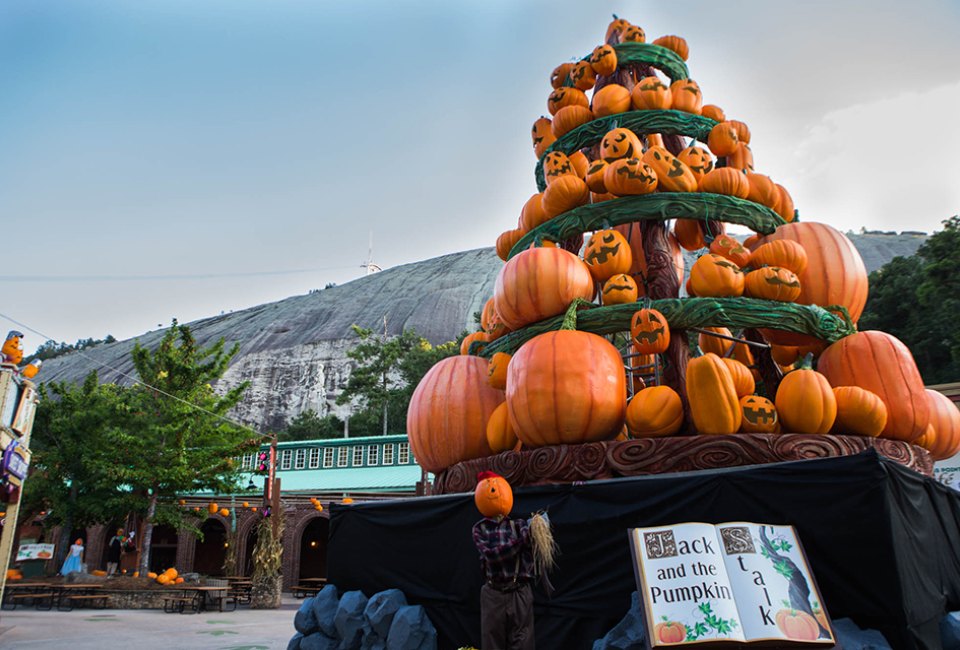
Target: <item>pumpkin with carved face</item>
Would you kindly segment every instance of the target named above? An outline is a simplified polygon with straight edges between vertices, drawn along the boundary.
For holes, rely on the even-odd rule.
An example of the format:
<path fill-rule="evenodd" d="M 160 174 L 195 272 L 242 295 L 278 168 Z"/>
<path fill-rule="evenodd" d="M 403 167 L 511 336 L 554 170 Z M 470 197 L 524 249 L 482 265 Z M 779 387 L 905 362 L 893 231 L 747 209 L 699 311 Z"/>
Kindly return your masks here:
<path fill-rule="evenodd" d="M 638 158 L 621 158 L 614 161 L 606 167 L 603 180 L 607 191 L 618 196 L 641 195 L 652 193 L 656 190 L 658 181 L 657 175 L 651 167 Z"/>
<path fill-rule="evenodd" d="M 777 429 L 778 417 L 775 405 L 767 398 L 755 395 L 743 396 L 739 401 L 742 413 L 741 431 L 747 433 L 774 433 Z"/>
<path fill-rule="evenodd" d="M 552 131 L 554 136 L 558 138 L 593 119 L 593 114 L 589 108 L 578 105 L 569 105 L 558 110 L 552 122 Z"/>
<path fill-rule="evenodd" d="M 639 352 L 645 354 L 661 354 L 667 350 L 670 340 L 670 331 L 668 322 L 661 312 L 647 308 L 636 311 L 632 317 L 630 330 L 635 349 Z"/>
<path fill-rule="evenodd" d="M 744 290 L 744 275 L 736 264 L 718 255 L 707 253 L 699 258 L 692 267 L 690 273 L 690 280 L 691 286 L 696 295 L 700 297 L 737 297 L 742 295 Z"/>
<path fill-rule="evenodd" d="M 570 62 L 565 62 L 556 67 L 552 72 L 550 78 L 550 83 L 552 88 L 556 89 L 564 86 L 566 79 L 573 68 L 574 64 Z"/>
<path fill-rule="evenodd" d="M 624 304 L 632 303 L 637 301 L 639 290 L 636 281 L 629 275 L 625 273 L 621 273 L 610 277 L 604 284 L 601 292 L 603 305 Z"/>
<path fill-rule="evenodd" d="M 620 39 L 621 43 L 629 42 L 646 43 L 646 36 L 644 31 L 641 27 L 634 25 L 630 25 L 624 29 L 621 33 Z"/>
<path fill-rule="evenodd" d="M 697 181 L 691 170 L 662 146 L 652 146 L 643 154 L 643 161 L 652 167 L 658 177 L 658 187 L 664 191 L 677 192 L 695 192 L 697 188 Z"/>
<path fill-rule="evenodd" d="M 616 71 L 618 63 L 617 55 L 615 50 L 611 45 L 605 44 L 595 48 L 591 54 L 588 60 L 591 66 L 599 76 L 610 76 Z"/>
<path fill-rule="evenodd" d="M 709 118 L 717 122 L 723 122 L 727 120 L 723 109 L 716 105 L 710 104 L 706 104 L 702 106 L 701 116 L 702 115 Z"/>
<path fill-rule="evenodd" d="M 620 37 L 626 29 L 632 26 L 630 22 L 624 19 L 614 16 L 614 20 L 610 22 L 607 28 L 604 41 L 609 43 L 612 37 L 616 34 L 617 42 L 620 42 Z"/>
<path fill-rule="evenodd" d="M 621 233 L 615 230 L 609 229 L 595 232 L 584 251 L 583 258 L 594 279 L 601 282 L 606 280 L 615 275 L 629 272 L 632 262 L 632 256 L 630 245 Z"/>
<path fill-rule="evenodd" d="M 699 182 L 698 187 L 701 192 L 705 192 L 728 195 L 743 199 L 747 198 L 749 191 L 749 183 L 744 173 L 738 170 L 728 167 L 714 169 L 702 177 Z"/>
<path fill-rule="evenodd" d="M 632 131 L 626 128 L 615 128 L 605 134 L 601 141 L 600 152 L 600 158 L 609 163 L 621 158 L 635 158 L 641 156 L 643 149 L 639 139 Z"/>
<path fill-rule="evenodd" d="M 713 154 L 719 157 L 724 157 L 732 154 L 737 150 L 739 142 L 736 129 L 731 122 L 721 122 L 713 127 L 709 134 L 707 142 L 709 148 Z"/>
<path fill-rule="evenodd" d="M 589 107 L 590 103 L 585 94 L 581 91 L 572 87 L 561 86 L 552 91 L 548 98 L 547 104 L 548 110 L 552 116 L 563 107 L 573 105 L 577 105 Z"/>
<path fill-rule="evenodd" d="M 747 266 L 751 258 L 751 253 L 741 245 L 740 241 L 729 235 L 723 234 L 716 237 L 709 247 L 711 253 L 719 255 L 728 259 L 736 264 L 741 268 Z"/>
<path fill-rule="evenodd" d="M 666 110 L 671 108 L 672 101 L 669 87 L 656 76 L 649 76 L 638 81 L 631 93 L 631 97 L 633 108 L 637 110 Z"/>
<path fill-rule="evenodd" d="M 691 79 L 683 79 L 675 81 L 671 85 L 672 109 L 699 115 L 702 110 L 702 93 L 697 83 Z"/>
<path fill-rule="evenodd" d="M 665 35 L 654 40 L 653 44 L 672 50 L 682 59 L 686 61 L 689 55 L 689 46 L 684 38 L 674 35 Z"/>
<path fill-rule="evenodd" d="M 597 74 L 588 60 L 584 60 L 576 63 L 573 67 L 569 75 L 570 79 L 576 88 L 582 91 L 592 89 L 596 81 Z"/>
<path fill-rule="evenodd" d="M 714 169 L 714 162 L 710 155 L 705 149 L 694 146 L 689 146 L 681 151 L 676 157 L 690 169 L 698 183 L 705 175 Z"/>
<path fill-rule="evenodd" d="M 534 122 L 532 129 L 532 137 L 535 154 L 538 159 L 542 157 L 545 150 L 556 141 L 556 137 L 552 131 L 552 123 L 550 119 L 542 116 Z"/>
<path fill-rule="evenodd" d="M 631 107 L 631 94 L 629 90 L 623 86 L 618 84 L 610 84 L 594 92 L 591 108 L 595 117 L 599 118 L 629 111 Z"/>
<path fill-rule="evenodd" d="M 484 517 L 491 518 L 507 517 L 513 507 L 513 494 L 510 485 L 503 477 L 491 472 L 482 472 L 477 475 L 478 480 L 474 497 L 477 508 Z"/>
<path fill-rule="evenodd" d="M 548 186 L 557 178 L 561 176 L 570 174 L 577 175 L 575 170 L 567 155 L 559 151 L 552 151 L 545 156 L 543 166 L 544 178 Z"/>
<path fill-rule="evenodd" d="M 788 269 L 774 266 L 768 266 L 749 272 L 745 278 L 745 294 L 750 297 L 786 302 L 795 302 L 800 295 L 801 285 L 797 275 Z"/>
<path fill-rule="evenodd" d="M 607 190 L 605 185 L 604 176 L 605 171 L 608 166 L 607 162 L 601 159 L 599 159 L 589 164 L 585 178 L 585 180 L 592 193 L 605 194 Z"/>

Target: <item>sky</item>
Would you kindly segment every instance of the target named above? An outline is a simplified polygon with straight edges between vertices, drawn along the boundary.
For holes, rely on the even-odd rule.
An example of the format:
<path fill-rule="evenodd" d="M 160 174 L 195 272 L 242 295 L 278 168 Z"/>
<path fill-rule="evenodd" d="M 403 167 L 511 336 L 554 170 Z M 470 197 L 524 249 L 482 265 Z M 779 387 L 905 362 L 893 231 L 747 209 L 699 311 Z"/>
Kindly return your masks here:
<path fill-rule="evenodd" d="M 514 226 L 524 201 L 535 191 L 530 126 L 546 109 L 550 71 L 561 62 L 581 57 L 601 42 L 613 12 L 644 28 L 650 41 L 663 34 L 681 34 L 691 46 L 688 66 L 708 102 L 750 125 L 756 168 L 789 188 L 803 219 L 827 222 L 842 230 L 932 230 L 960 209 L 960 135 L 955 116 L 960 100 L 960 3 L 935 0 L 851 2 L 840 1 L 610 2 L 499 0 L 418 1 L 78 0 L 7 0 L 0 5 L 0 223 L 5 224 L 6 269 L 0 273 L 0 330 L 13 318 L 62 342 L 110 334 L 122 340 L 168 324 L 173 317 L 185 322 L 272 301 L 362 276 L 372 235 L 374 263 L 385 268 L 493 244 L 499 233 Z M 29 331 L 23 345 L 28 352 L 43 340 Z"/>

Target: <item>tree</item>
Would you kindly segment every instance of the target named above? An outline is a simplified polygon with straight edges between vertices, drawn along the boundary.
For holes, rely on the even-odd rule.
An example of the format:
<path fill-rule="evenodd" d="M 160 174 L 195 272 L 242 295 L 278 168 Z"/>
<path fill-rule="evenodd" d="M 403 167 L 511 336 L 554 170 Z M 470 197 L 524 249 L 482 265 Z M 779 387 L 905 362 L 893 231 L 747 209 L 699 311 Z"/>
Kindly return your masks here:
<path fill-rule="evenodd" d="M 115 444 L 121 453 L 118 465 L 119 482 L 130 486 L 138 499 L 138 510 L 144 514 L 144 526 L 139 570 L 144 574 L 150 569 L 150 547 L 154 525 L 160 523 L 182 528 L 191 524 L 175 500 L 178 494 L 206 491 L 221 493 L 236 489 L 239 473 L 235 458 L 259 447 L 259 441 L 251 432 L 230 422 L 223 417 L 240 399 L 247 386 L 246 382 L 218 396 L 210 384 L 223 375 L 238 346 L 225 350 L 224 339 L 205 349 L 199 349 L 188 327 L 174 322 L 153 352 L 137 344 L 132 352 L 133 362 L 140 379 L 150 385 L 137 384 L 130 392 L 124 426 L 116 431 Z"/>
<path fill-rule="evenodd" d="M 355 364 L 346 387 L 337 400 L 338 404 L 353 403 L 358 410 L 350 419 L 350 432 L 358 430 L 354 423 L 361 425 L 376 415 L 380 425 L 380 433 L 387 435 L 391 422 L 405 426 L 407 405 L 414 389 L 428 369 L 441 359 L 459 353 L 459 343 L 450 342 L 435 346 L 411 329 L 406 329 L 398 336 L 391 338 L 354 325 L 353 329 L 360 342 L 346 353 Z"/>
<path fill-rule="evenodd" d="M 23 505 L 25 513 L 48 512 L 43 525 L 62 527 L 54 562 L 59 566 L 72 540 L 71 535 L 74 529 L 111 521 L 117 512 L 127 512 L 131 505 L 129 492 L 119 491 L 115 461 L 115 450 L 112 445 L 112 432 L 126 389 L 110 384 L 100 385 L 96 372 L 91 372 L 81 385 L 54 383 L 39 386 L 41 405 L 38 409 L 31 439 L 32 460 L 30 480 L 26 481 Z"/>
<path fill-rule="evenodd" d="M 878 329 L 888 332 L 903 341 L 911 350 L 925 382 L 931 384 L 960 381 L 960 329 L 956 325 L 960 320 L 960 217 L 955 216 L 944 222 L 944 229 L 930 236 L 915 255 L 907 258 L 898 257 L 870 275 L 870 295 L 859 325 L 860 329 Z"/>
<path fill-rule="evenodd" d="M 316 412 L 311 409 L 299 414 L 289 422 L 286 428 L 278 434 L 278 441 L 290 441 L 320 439 L 328 439 L 341 437 L 343 433 L 343 422 L 332 414 L 322 417 L 318 416 Z"/>

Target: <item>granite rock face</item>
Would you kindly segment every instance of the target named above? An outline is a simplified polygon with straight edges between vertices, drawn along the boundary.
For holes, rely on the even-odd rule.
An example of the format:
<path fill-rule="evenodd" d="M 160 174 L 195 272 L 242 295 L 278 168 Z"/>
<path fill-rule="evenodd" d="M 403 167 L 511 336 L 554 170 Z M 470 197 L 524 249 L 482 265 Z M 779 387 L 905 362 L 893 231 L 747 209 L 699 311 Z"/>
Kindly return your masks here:
<path fill-rule="evenodd" d="M 309 409 L 324 414 L 347 415 L 349 407 L 334 404 L 349 377 L 352 365 L 345 353 L 357 340 L 350 327 L 354 324 L 377 331 L 385 330 L 393 336 L 410 327 L 435 344 L 455 339 L 464 329 L 474 329 L 473 316 L 493 293 L 494 282 L 502 264 L 491 247 L 456 253 L 397 267 L 332 288 L 189 323 L 199 344 L 208 345 L 223 337 L 229 345 L 240 343 L 240 350 L 217 388 L 223 390 L 249 380 L 250 388 L 231 416 L 263 431 L 280 429 L 291 419 Z M 98 370 L 101 381 L 132 384 L 134 372 L 130 357 L 133 339 L 87 349 L 84 356 L 72 354 L 46 361 L 39 380 L 80 382 L 92 370 Z M 868 271 L 876 270 L 895 256 L 911 256 L 925 240 L 925 235 L 848 234 L 863 258 Z M 152 347 L 162 338 L 162 329 L 137 337 L 142 345 Z M 697 257 L 685 252 L 687 270 Z"/>

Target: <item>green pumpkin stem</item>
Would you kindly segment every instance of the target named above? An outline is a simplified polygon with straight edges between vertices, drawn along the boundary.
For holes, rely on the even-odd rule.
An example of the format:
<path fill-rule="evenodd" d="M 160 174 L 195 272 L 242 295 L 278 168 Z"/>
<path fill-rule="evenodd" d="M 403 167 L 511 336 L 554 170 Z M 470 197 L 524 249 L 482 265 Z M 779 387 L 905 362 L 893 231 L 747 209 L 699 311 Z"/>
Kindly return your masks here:
<path fill-rule="evenodd" d="M 559 330 L 571 330 L 576 331 L 577 327 L 577 311 L 582 306 L 592 306 L 592 303 L 581 298 L 576 298 L 568 308 L 565 314 Z"/>

